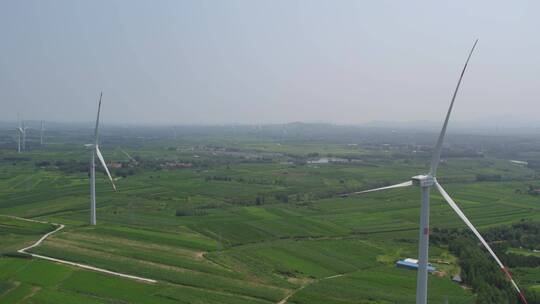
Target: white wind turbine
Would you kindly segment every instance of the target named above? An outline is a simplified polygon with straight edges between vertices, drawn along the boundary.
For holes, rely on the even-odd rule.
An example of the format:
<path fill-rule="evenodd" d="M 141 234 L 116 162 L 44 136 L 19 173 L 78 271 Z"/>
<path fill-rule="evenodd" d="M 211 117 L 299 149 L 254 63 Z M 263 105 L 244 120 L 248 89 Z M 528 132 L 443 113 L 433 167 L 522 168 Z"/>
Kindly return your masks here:
<path fill-rule="evenodd" d="M 18 125 L 17 129 L 18 135 L 18 153 L 21 153 L 21 151 L 25 151 L 26 149 L 26 131 L 28 128 L 24 125 L 24 121 L 20 119 L 20 115 L 19 114 L 17 115 L 18 121 Z"/>
<path fill-rule="evenodd" d="M 137 161 L 137 160 L 134 159 L 129 153 L 122 149 L 120 149 L 121 152 L 128 157 L 129 160 L 131 161 L 135 164 L 139 163 Z"/>
<path fill-rule="evenodd" d="M 437 170 L 440 160 L 442 146 L 451 112 L 464 74 L 469 61 L 478 41 L 476 40 L 467 58 L 451 100 L 450 105 L 433 153 L 430 170 L 428 174 L 415 176 L 409 181 L 389 186 L 352 193 L 359 194 L 389 189 L 405 187 L 416 185 L 421 188 L 421 211 L 419 235 L 419 250 L 417 279 L 416 304 L 427 304 L 428 258 L 429 236 L 429 223 L 430 191 L 431 187 L 435 187 L 440 193 L 450 206 L 472 231 L 495 260 L 510 281 L 512 285 L 519 295 L 523 303 L 527 303 L 526 299 L 513 279 L 510 273 L 478 231 L 469 220 L 454 201 L 437 181 L 436 176 Z"/>
<path fill-rule="evenodd" d="M 92 225 L 96 225 L 96 206 L 95 183 L 95 156 L 97 155 L 103 167 L 106 172 L 114 190 L 116 191 L 116 187 L 99 148 L 99 135 L 98 131 L 99 123 L 100 112 L 102 97 L 102 91 L 100 95 L 97 116 L 94 135 L 95 143 L 91 144 L 84 145 L 91 149 L 90 172 L 90 185 L 91 199 L 91 203 L 90 210 L 91 208 L 90 223 Z"/>
<path fill-rule="evenodd" d="M 42 119 L 41 123 L 40 136 L 40 144 L 42 147 L 44 143 L 43 139 L 44 139 L 45 126 L 44 128 L 44 122 Z"/>
<path fill-rule="evenodd" d="M 26 151 L 26 132 L 28 128 L 28 127 L 25 126 L 24 119 L 22 122 L 22 126 L 21 130 L 22 134 L 22 150 L 25 151 Z"/>
<path fill-rule="evenodd" d="M 21 153 L 21 142 L 24 131 L 24 130 L 21 123 L 20 115 L 19 114 L 17 115 L 18 123 L 17 131 L 18 135 L 18 147 L 17 149 L 18 153 Z"/>

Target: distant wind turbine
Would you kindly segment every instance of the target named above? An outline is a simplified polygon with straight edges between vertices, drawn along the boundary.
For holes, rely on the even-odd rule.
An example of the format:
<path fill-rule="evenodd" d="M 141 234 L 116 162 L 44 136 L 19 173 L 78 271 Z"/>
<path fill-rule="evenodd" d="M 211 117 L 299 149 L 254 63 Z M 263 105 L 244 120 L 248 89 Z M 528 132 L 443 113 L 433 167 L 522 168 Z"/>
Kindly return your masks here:
<path fill-rule="evenodd" d="M 133 163 L 137 164 L 137 162 L 129 153 L 122 149 L 120 149 L 121 152 L 128 157 L 129 160 L 135 162 Z"/>
<path fill-rule="evenodd" d="M 43 146 L 44 142 L 44 134 L 45 130 L 44 126 L 44 122 L 42 119 L 41 123 L 40 138 L 40 145 Z"/>
<path fill-rule="evenodd" d="M 99 100 L 97 116 L 94 135 L 95 143 L 91 144 L 84 145 L 91 149 L 90 172 L 90 184 L 91 200 L 91 204 L 90 225 L 96 225 L 96 205 L 95 182 L 95 156 L 97 156 L 106 172 L 114 190 L 116 191 L 116 187 L 99 148 L 99 132 L 98 132 L 100 112 L 102 97 L 102 93 L 101 91 Z"/>
<path fill-rule="evenodd" d="M 356 192 L 353 194 L 360 194 L 396 188 L 406 187 L 414 185 L 420 186 L 422 194 L 420 226 L 419 233 L 419 251 L 417 280 L 416 301 L 417 304 L 427 304 L 428 258 L 429 236 L 429 219 L 430 197 L 430 189 L 434 186 L 440 193 L 450 206 L 465 223 L 480 241 L 494 259 L 505 274 L 518 294 L 523 303 L 527 304 L 525 297 L 513 279 L 510 273 L 497 256 L 489 245 L 465 215 L 459 207 L 438 182 L 436 178 L 437 169 L 440 161 L 442 147 L 448 123 L 461 82 L 469 61 L 477 44 L 478 40 L 476 40 L 467 58 L 451 100 L 451 102 L 433 153 L 432 158 L 430 172 L 426 175 L 419 175 L 415 176 L 409 181 L 385 187 Z"/>
<path fill-rule="evenodd" d="M 17 115 L 18 125 L 17 129 L 18 137 L 18 147 L 17 149 L 18 153 L 21 153 L 21 144 L 22 138 L 24 131 L 24 130 L 21 123 L 20 115 L 18 113 Z"/>
<path fill-rule="evenodd" d="M 18 153 L 21 153 L 21 151 L 26 151 L 26 130 L 28 129 L 25 125 L 23 120 L 20 119 L 20 115 L 18 113 L 18 129 L 17 127 L 18 135 Z"/>
<path fill-rule="evenodd" d="M 24 119 L 22 122 L 22 132 L 23 130 L 22 135 L 23 139 L 22 143 L 23 147 L 23 151 L 26 151 L 26 132 L 28 128 L 28 127 L 25 126 Z"/>

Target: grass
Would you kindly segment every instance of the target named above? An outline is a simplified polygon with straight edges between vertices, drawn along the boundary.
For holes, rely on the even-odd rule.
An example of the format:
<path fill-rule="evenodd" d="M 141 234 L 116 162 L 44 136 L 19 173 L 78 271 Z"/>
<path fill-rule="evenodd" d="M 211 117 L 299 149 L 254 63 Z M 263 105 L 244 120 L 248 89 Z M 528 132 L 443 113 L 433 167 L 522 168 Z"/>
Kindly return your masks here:
<path fill-rule="evenodd" d="M 86 162 L 86 155 L 68 151 L 74 147 L 61 141 L 51 149 L 23 154 L 28 160 L 5 160 L 18 155 L 6 151 L 0 162 L 0 214 L 15 215 L 66 224 L 66 228 L 48 239 L 33 252 L 84 263 L 116 271 L 158 279 L 158 284 L 146 284 L 38 260 L 0 257 L 0 303 L 275 303 L 292 293 L 289 303 L 414 303 L 415 273 L 393 267 L 397 259 L 415 257 L 419 210 L 419 189 L 411 188 L 342 198 L 339 194 L 402 181 L 426 170 L 426 157 L 397 158 L 390 152 L 329 142 L 281 142 L 244 139 L 239 141 L 216 138 L 193 139 L 175 143 L 156 140 L 149 144 L 135 142 L 140 146 L 129 153 L 148 161 L 156 160 L 202 162 L 204 165 L 175 170 L 136 167 L 136 174 L 116 180 L 119 192 L 112 191 L 105 176 L 97 175 L 98 227 L 88 227 L 88 182 L 86 172 L 66 173 L 54 168 L 42 168 L 35 166 L 36 161 L 72 159 Z M 493 157 L 481 158 L 450 158 L 440 166 L 440 181 L 479 229 L 516 222 L 524 218 L 540 220 L 538 198 L 525 194 L 528 185 L 536 183 L 533 170 Z M 450 275 L 459 271 L 455 260 L 445 249 L 432 246 L 430 259 L 449 261 L 444 277 L 430 276 L 430 303 L 474 303 L 474 294 L 451 282 Z M 13 252 L 34 241 L 54 227 L 0 216 L 0 254 Z M 434 227 L 445 228 L 466 227 L 438 195 L 432 192 L 431 222 Z M 304 164 L 307 153 L 356 159 L 348 163 Z M 516 268 L 516 277 L 527 286 L 538 286 L 536 271 Z M 500 182 L 475 182 L 477 174 L 501 175 Z M 124 156 L 113 149 L 104 149 L 108 161 L 125 161 Z M 200 210 L 183 216 L 175 216 L 177 210 Z M 174 144 L 178 149 L 167 149 Z"/>
<path fill-rule="evenodd" d="M 413 292 L 415 289 L 415 272 L 386 266 L 382 266 L 362 270 L 340 277 L 323 280 L 311 285 L 300 291 L 291 298 L 290 303 L 415 303 L 415 296 Z M 465 291 L 460 287 L 443 278 L 438 278 L 430 275 L 428 283 L 430 287 L 429 299 L 429 303 L 443 303 L 447 298 L 450 303 L 471 303 L 475 300 L 471 294 Z"/>
<path fill-rule="evenodd" d="M 20 249 L 26 245 L 30 245 L 33 240 L 37 239 L 42 235 L 54 229 L 53 225 L 21 220 L 5 216 L 0 216 L 0 254 L 13 253 Z"/>
<path fill-rule="evenodd" d="M 519 248 L 509 248 L 507 251 L 507 252 L 517 254 L 528 256 L 531 256 L 540 257 L 540 252 L 527 249 Z"/>

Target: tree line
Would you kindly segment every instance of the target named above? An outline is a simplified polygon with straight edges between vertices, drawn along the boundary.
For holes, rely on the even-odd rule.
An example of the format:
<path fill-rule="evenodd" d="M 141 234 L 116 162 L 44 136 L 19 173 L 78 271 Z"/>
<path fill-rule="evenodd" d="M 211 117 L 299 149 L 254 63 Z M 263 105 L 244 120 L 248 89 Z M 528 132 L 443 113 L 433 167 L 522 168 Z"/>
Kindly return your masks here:
<path fill-rule="evenodd" d="M 477 296 L 476 304 L 516 304 L 521 303 L 517 294 L 504 274 L 488 253 L 479 243 L 474 235 L 469 230 L 449 229 L 439 229 L 435 228 L 429 240 L 436 245 L 448 246 L 449 251 L 457 257 L 461 272 L 461 277 L 465 285 L 470 286 Z M 532 250 L 540 247 L 540 223 L 527 221 L 507 226 L 492 228 L 483 233 L 487 241 L 493 240 L 490 245 L 506 266 L 511 267 L 540 267 L 540 257 L 532 255 L 521 255 L 510 252 L 508 248 L 524 248 Z M 524 292 L 530 304 L 540 304 L 540 292 L 525 288 Z"/>

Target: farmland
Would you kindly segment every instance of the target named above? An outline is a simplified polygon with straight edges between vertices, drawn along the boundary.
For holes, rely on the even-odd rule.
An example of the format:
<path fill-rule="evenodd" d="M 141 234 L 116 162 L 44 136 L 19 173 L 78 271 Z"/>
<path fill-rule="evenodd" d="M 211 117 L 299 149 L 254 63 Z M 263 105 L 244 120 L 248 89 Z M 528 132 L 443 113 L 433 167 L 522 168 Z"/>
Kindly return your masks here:
<path fill-rule="evenodd" d="M 87 167 L 89 153 L 82 147 L 90 133 L 85 130 L 52 133 L 47 145 L 41 148 L 31 136 L 29 152 L 18 154 L 10 148 L 13 142 L 8 131 L 2 131 L 0 166 L 0 215 L 0 267 L 0 303 L 277 303 L 286 298 L 288 303 L 414 303 L 416 272 L 394 267 L 395 260 L 416 256 L 419 209 L 419 191 L 413 187 L 357 196 L 343 194 L 404 181 L 426 170 L 430 152 L 428 146 L 435 134 L 406 134 L 402 137 L 383 131 L 377 137 L 364 130 L 338 130 L 292 125 L 286 136 L 272 128 L 258 133 L 247 127 L 227 131 L 210 128 L 180 128 L 178 138 L 172 138 L 162 130 L 141 130 L 142 137 L 119 129 L 105 129 L 102 146 L 106 160 L 119 165 L 112 170 L 119 190 L 114 192 L 105 176 L 99 171 L 97 181 L 97 226 L 88 226 L 89 206 Z M 540 184 L 535 168 L 511 163 L 509 159 L 540 159 L 535 137 L 521 138 L 453 136 L 445 152 L 439 172 L 439 180 L 480 231 L 525 220 L 540 221 L 540 199 L 528 191 Z M 450 280 L 460 268 L 446 246 L 431 246 L 429 260 L 443 271 L 438 275 L 429 275 L 429 303 L 475 303 L 475 294 Z M 30 251 L 39 254 L 157 280 L 156 284 L 138 282 L 37 259 L 30 259 L 13 253 L 55 228 L 51 225 L 17 220 L 7 215 L 65 224 L 64 228 Z M 465 228 L 441 197 L 432 192 L 431 226 L 440 229 Z M 536 268 L 516 268 L 516 281 L 537 290 Z M 475 145 L 482 145 L 485 151 L 478 153 Z M 127 151 L 134 159 L 129 159 L 122 151 Z"/>

